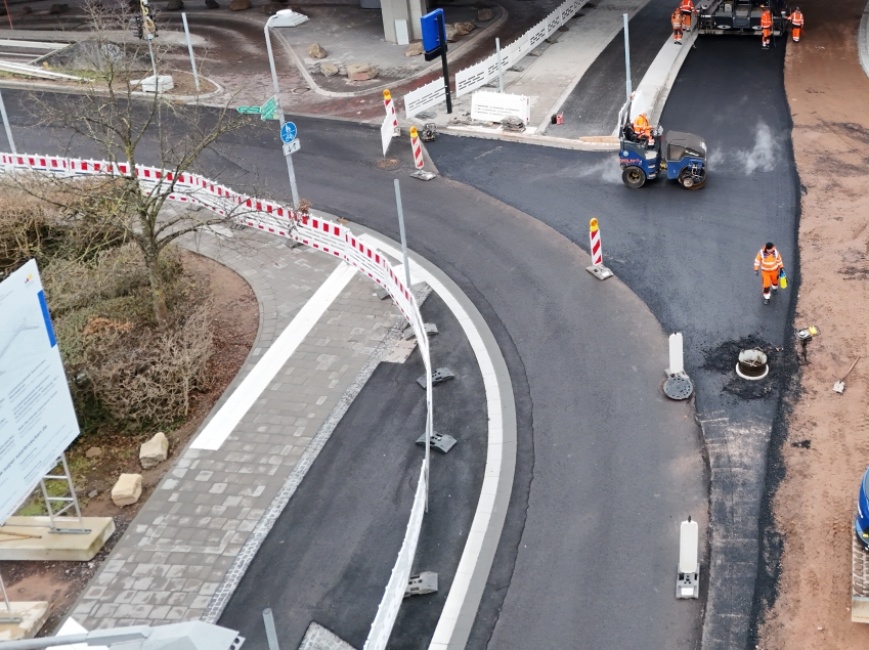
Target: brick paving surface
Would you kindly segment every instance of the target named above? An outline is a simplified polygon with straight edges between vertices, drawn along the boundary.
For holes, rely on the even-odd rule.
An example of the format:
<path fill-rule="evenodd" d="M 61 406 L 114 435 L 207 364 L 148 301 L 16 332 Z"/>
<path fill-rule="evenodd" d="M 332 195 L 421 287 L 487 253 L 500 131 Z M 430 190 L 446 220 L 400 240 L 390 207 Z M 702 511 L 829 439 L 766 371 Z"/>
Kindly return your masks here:
<path fill-rule="evenodd" d="M 141 624 L 156 625 L 198 618 L 215 621 L 255 552 L 345 410 L 381 358 L 399 337 L 403 321 L 391 301 L 377 299 L 373 282 L 357 275 L 353 278 L 217 451 L 188 448 L 173 457 L 173 466 L 150 497 L 75 606 L 71 615 L 88 629 Z M 231 231 L 231 238 L 202 234 L 185 245 L 234 269 L 250 283 L 260 303 L 260 329 L 251 354 L 227 392 L 212 412 L 211 418 L 338 263 L 330 257 L 302 248 L 291 249 L 282 239 L 248 231 Z"/>

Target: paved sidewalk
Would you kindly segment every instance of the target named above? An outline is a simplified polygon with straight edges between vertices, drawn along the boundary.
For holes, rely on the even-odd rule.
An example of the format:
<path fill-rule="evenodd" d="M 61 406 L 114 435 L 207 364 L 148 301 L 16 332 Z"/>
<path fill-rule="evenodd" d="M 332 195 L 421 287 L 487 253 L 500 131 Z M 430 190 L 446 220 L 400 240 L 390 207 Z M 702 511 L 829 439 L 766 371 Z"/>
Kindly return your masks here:
<path fill-rule="evenodd" d="M 71 616 L 88 629 L 141 624 L 155 625 L 194 619 L 216 620 L 257 548 L 343 414 L 380 359 L 398 338 L 404 322 L 392 302 L 376 298 L 374 283 L 356 273 L 223 444 L 217 450 L 196 449 L 197 441 L 171 457 L 173 468 L 150 497 L 75 606 Z M 252 285 L 260 304 L 260 329 L 249 359 L 203 426 L 202 431 L 299 311 L 340 264 L 328 256 L 302 247 L 290 249 L 283 239 L 256 232 L 227 230 L 231 237 L 218 237 L 206 232 L 185 245 L 234 269 Z"/>

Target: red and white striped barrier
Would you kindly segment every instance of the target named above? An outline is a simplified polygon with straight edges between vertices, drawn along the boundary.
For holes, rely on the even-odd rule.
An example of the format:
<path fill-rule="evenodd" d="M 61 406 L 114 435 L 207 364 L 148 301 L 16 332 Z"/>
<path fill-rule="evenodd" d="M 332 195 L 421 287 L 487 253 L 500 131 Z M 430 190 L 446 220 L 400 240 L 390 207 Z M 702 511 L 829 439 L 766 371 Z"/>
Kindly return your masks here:
<path fill-rule="evenodd" d="M 410 137 L 415 167 L 418 169 L 423 169 L 424 163 L 423 154 L 418 132 L 416 127 L 410 127 Z"/>
<path fill-rule="evenodd" d="M 396 130 L 399 126 L 394 102 L 389 89 L 383 90 L 384 104 L 386 115 L 392 119 L 392 127 Z"/>
<path fill-rule="evenodd" d="M 586 269 L 601 281 L 612 276 L 612 272 L 608 268 L 603 265 L 603 259 L 601 237 L 598 220 L 596 218 L 592 218 L 589 223 L 590 254 L 592 258 L 592 265 Z"/>

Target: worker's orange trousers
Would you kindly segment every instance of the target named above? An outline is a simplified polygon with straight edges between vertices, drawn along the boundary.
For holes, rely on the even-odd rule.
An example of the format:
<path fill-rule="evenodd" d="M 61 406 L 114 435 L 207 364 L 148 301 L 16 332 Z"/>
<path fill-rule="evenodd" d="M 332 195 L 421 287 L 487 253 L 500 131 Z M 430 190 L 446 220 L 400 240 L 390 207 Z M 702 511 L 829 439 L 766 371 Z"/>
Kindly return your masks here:
<path fill-rule="evenodd" d="M 765 296 L 771 292 L 771 287 L 778 287 L 779 273 L 779 269 L 772 271 L 761 270 L 763 292 Z"/>
<path fill-rule="evenodd" d="M 799 42 L 801 35 L 801 33 L 802 27 L 798 26 L 794 26 L 792 29 L 792 40 L 795 42 Z"/>

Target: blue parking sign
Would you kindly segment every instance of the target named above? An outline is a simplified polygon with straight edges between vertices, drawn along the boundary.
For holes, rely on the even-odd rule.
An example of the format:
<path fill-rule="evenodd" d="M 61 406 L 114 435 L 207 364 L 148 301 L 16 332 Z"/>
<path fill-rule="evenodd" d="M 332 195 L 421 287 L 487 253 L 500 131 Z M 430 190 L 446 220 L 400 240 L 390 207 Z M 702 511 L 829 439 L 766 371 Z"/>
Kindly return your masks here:
<path fill-rule="evenodd" d="M 437 51 L 441 46 L 445 45 L 445 22 L 443 9 L 439 8 L 421 17 L 421 21 L 423 48 L 427 53 Z"/>

